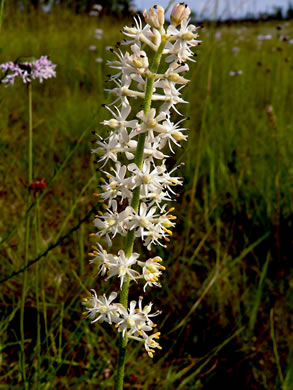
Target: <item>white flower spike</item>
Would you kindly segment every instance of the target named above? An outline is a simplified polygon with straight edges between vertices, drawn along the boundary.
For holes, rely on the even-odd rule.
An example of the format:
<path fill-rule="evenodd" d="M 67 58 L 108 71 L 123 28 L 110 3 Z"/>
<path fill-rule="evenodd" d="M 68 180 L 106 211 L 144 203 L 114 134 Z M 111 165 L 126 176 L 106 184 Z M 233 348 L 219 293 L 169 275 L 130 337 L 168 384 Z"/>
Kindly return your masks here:
<path fill-rule="evenodd" d="M 189 23 L 190 11 L 189 7 L 183 3 L 179 3 L 172 9 L 170 26 L 165 26 L 164 8 L 157 5 L 143 12 L 145 23 L 137 16 L 132 27 L 125 26 L 122 31 L 126 38 L 121 44 L 130 46 L 125 53 L 121 49 L 111 50 L 117 58 L 107 63 L 113 70 L 110 80 L 113 85 L 105 91 L 113 95 L 113 101 L 106 108 L 110 117 L 102 122 L 108 133 L 104 140 L 97 134 L 96 148 L 92 150 L 102 164 L 101 175 L 101 185 L 96 194 L 102 205 L 93 223 L 98 230 L 93 236 L 111 246 L 114 238 L 118 235 L 125 237 L 125 247 L 116 254 L 108 253 L 99 241 L 92 249 L 90 263 L 98 267 L 98 274 L 109 280 L 118 277 L 120 292 L 120 303 L 114 303 L 118 293 L 112 292 L 108 298 L 100 296 L 93 290 L 90 298 L 85 298 L 86 314 L 91 321 L 113 323 L 120 333 L 120 356 L 115 390 L 122 390 L 126 346 L 129 339 L 143 342 L 148 356 L 153 357 L 155 350 L 161 348 L 157 341 L 161 333 L 152 331 L 156 326 L 151 319 L 161 312 L 151 313 L 152 302 L 143 307 L 141 297 L 128 303 L 128 291 L 130 286 L 136 285 L 140 281 L 144 282 L 143 292 L 148 287 L 161 287 L 160 279 L 165 268 L 160 257 L 145 256 L 147 260 L 142 260 L 143 254 L 133 253 L 136 239 L 138 243 L 137 248 L 144 246 L 149 252 L 156 245 L 166 248 L 172 237 L 172 229 L 175 225 L 176 216 L 172 215 L 174 208 L 168 208 L 167 202 L 176 200 L 175 186 L 183 185 L 183 178 L 174 175 L 174 171 L 179 169 L 181 165 L 171 169 L 168 158 L 182 142 L 187 140 L 187 129 L 182 126 L 183 119 L 175 123 L 172 118 L 174 113 L 181 115 L 182 107 L 178 108 L 178 104 L 187 103 L 182 97 L 182 89 L 190 82 L 184 75 L 189 70 L 188 61 L 194 62 L 192 49 L 199 44 L 197 28 Z M 112 165 L 108 168 L 102 168 L 108 163 Z M 160 63 L 164 63 L 161 70 Z"/>

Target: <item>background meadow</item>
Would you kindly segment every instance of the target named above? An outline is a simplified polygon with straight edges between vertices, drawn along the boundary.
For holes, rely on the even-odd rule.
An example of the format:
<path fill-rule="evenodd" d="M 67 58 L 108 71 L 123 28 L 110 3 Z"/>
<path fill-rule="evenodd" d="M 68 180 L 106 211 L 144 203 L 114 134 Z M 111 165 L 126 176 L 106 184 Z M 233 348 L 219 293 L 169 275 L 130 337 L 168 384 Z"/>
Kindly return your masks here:
<path fill-rule="evenodd" d="M 140 345 L 130 344 L 126 370 L 125 389 L 198 389 L 213 390 L 224 386 L 239 389 L 289 390 L 293 388 L 293 273 L 292 269 L 293 211 L 293 128 L 292 106 L 293 86 L 293 21 L 227 24 L 208 24 L 199 32 L 203 43 L 196 51 L 198 61 L 189 72 L 190 84 L 184 93 L 189 140 L 176 154 L 178 162 L 185 162 L 179 173 L 185 178 L 184 188 L 178 188 L 178 201 L 176 205 L 177 227 L 167 249 L 156 248 L 156 254 L 161 256 L 167 269 L 162 280 L 163 288 L 149 290 L 149 297 L 163 312 L 158 321 L 163 349 L 151 360 Z M 105 90 L 108 72 L 106 61 L 114 56 L 107 48 L 123 38 L 118 30 L 131 20 L 76 14 L 65 8 L 57 7 L 49 13 L 31 11 L 27 13 L 15 9 L 5 10 L 0 39 L 1 63 L 23 57 L 47 55 L 56 65 L 57 78 L 33 83 L 33 178 L 46 184 L 41 192 L 31 191 L 33 204 L 27 211 L 27 88 L 20 80 L 12 87 L 0 86 L 0 210 L 1 262 L 0 319 L 0 388 L 65 389 L 112 389 L 118 351 L 116 333 L 109 327 L 98 324 L 91 325 L 81 317 L 81 299 L 90 287 L 107 294 L 111 285 L 96 277 L 87 255 L 92 244 L 89 234 L 94 231 L 92 220 L 100 207 L 94 196 L 100 176 L 90 152 L 95 133 L 106 134 L 100 122 L 109 117 L 102 105 L 112 100 Z M 20 335 L 20 311 L 23 280 L 25 221 L 29 213 L 32 225 L 29 250 L 23 344 Z M 21 362 L 21 350 L 25 351 L 25 362 Z"/>

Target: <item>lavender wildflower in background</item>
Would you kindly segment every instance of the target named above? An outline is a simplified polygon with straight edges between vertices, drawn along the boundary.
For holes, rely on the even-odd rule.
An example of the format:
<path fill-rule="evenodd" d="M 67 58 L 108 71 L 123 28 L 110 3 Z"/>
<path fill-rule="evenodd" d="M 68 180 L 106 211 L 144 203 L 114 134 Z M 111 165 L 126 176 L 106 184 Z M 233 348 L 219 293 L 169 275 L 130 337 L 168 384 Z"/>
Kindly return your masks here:
<path fill-rule="evenodd" d="M 4 74 L 2 80 L 0 77 L 0 83 L 8 85 L 13 85 L 16 78 L 20 77 L 24 83 L 30 83 L 32 80 L 37 79 L 42 83 L 44 79 L 46 79 L 57 76 L 55 71 L 56 65 L 51 62 L 46 56 L 43 56 L 38 59 L 31 62 L 15 63 L 10 61 L 6 63 L 0 64 L 0 69 Z"/>

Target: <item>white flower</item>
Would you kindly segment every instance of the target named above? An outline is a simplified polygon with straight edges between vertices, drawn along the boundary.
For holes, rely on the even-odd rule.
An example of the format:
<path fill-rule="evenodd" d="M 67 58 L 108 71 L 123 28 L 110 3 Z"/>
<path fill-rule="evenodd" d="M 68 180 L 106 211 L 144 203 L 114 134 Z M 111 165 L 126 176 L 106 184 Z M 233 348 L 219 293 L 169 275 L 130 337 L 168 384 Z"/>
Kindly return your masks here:
<path fill-rule="evenodd" d="M 145 318 L 144 314 L 135 310 L 137 304 L 136 301 L 131 301 L 130 304 L 128 311 L 124 306 L 120 305 L 119 310 L 120 314 L 122 318 L 117 324 L 118 328 L 120 332 L 123 332 L 123 336 L 124 336 L 127 330 L 130 329 L 130 334 L 134 334 L 141 330 L 142 326 L 145 324 Z M 147 325 L 147 330 L 151 330 L 152 328 L 148 326 Z"/>
<path fill-rule="evenodd" d="M 126 62 L 132 67 L 141 73 L 145 71 L 149 66 L 149 63 L 147 55 L 145 51 L 142 51 L 140 47 L 136 44 L 135 44 L 131 46 L 131 49 L 133 54 L 131 56 L 127 51 L 125 57 L 126 58 Z"/>
<path fill-rule="evenodd" d="M 148 326 L 155 327 L 156 325 L 152 322 L 151 317 L 154 317 L 161 314 L 161 311 L 156 311 L 155 313 L 151 313 L 152 305 L 153 305 L 151 302 L 147 305 L 143 307 L 142 308 L 142 303 L 143 297 L 139 297 L 139 301 L 138 305 L 139 307 L 138 311 L 143 315 Z"/>
<path fill-rule="evenodd" d="M 108 279 L 116 275 L 120 278 L 120 287 L 122 290 L 122 286 L 125 280 L 128 276 L 131 280 L 135 280 L 139 275 L 139 273 L 131 268 L 135 263 L 136 264 L 138 256 L 140 255 L 136 253 L 132 253 L 131 256 L 127 257 L 126 256 L 123 250 L 118 251 L 118 256 L 113 257 L 112 261 L 107 262 L 108 274 L 107 280 Z"/>
<path fill-rule="evenodd" d="M 151 162 L 149 160 L 145 160 L 143 164 L 142 170 L 139 169 L 136 164 L 133 163 L 128 165 L 128 170 L 134 175 L 130 178 L 131 180 L 131 190 L 139 186 L 140 186 L 142 191 L 143 191 L 146 197 L 149 192 L 156 192 L 162 189 L 163 181 L 161 176 L 162 172 L 156 167 L 152 168 Z"/>
<path fill-rule="evenodd" d="M 128 76 L 136 73 L 136 68 L 131 62 L 129 59 L 129 53 L 123 54 L 121 50 L 116 51 L 109 49 L 116 55 L 118 60 L 111 61 L 107 61 L 107 65 L 111 67 L 113 69 L 117 69 L 118 73 L 111 75 L 110 79 L 113 80 L 118 79 L 120 76 L 123 83 L 126 79 L 132 80 Z"/>
<path fill-rule="evenodd" d="M 102 236 L 106 235 L 107 244 L 110 246 L 112 245 L 111 240 L 109 235 L 111 234 L 113 239 L 117 234 L 123 235 L 123 237 L 126 233 L 126 229 L 125 224 L 130 213 L 129 207 L 125 209 L 125 210 L 119 213 L 117 212 L 113 212 L 109 209 L 105 214 L 99 215 L 94 221 L 94 225 L 100 230 L 95 234 L 98 236 Z"/>
<path fill-rule="evenodd" d="M 99 270 L 98 274 L 105 275 L 109 268 L 107 264 L 113 261 L 113 255 L 109 253 L 104 249 L 102 247 L 99 243 L 97 243 L 97 247 L 93 247 L 94 251 L 88 254 L 93 257 L 89 262 L 92 263 L 96 264 L 99 266 Z"/>
<path fill-rule="evenodd" d="M 125 166 L 121 166 L 121 162 L 116 162 L 116 169 L 110 168 L 114 175 L 109 174 L 111 173 L 104 172 L 109 180 L 109 182 L 101 186 L 103 192 L 99 194 L 104 200 L 108 201 L 108 207 L 115 211 L 117 210 L 117 202 L 115 198 L 120 197 L 122 202 L 124 198 L 131 199 L 132 197 L 132 193 L 130 190 L 132 186 L 130 178 L 125 178 L 127 167 Z"/>
<path fill-rule="evenodd" d="M 123 29 L 123 34 L 128 37 L 132 39 L 130 40 L 121 42 L 124 44 L 130 44 L 135 43 L 139 45 L 140 47 L 141 43 L 141 42 L 146 44 L 150 47 L 155 51 L 156 51 L 160 43 L 161 42 L 157 42 L 155 45 L 152 41 L 153 36 L 154 38 L 154 33 L 152 32 L 150 26 L 147 24 L 143 29 L 141 20 L 139 16 L 138 15 L 135 19 L 134 17 L 135 26 L 131 27 L 125 26 Z"/>
<path fill-rule="evenodd" d="M 190 47 L 194 47 L 198 45 L 201 41 L 197 40 L 198 36 L 196 32 L 198 28 L 193 25 L 188 25 L 188 20 L 182 21 L 179 31 L 174 25 L 170 25 L 167 30 L 167 34 L 170 38 L 171 41 L 175 41 L 175 43 L 168 42 L 166 46 L 165 52 L 169 54 L 166 59 L 167 63 L 179 61 L 188 61 L 197 62 L 191 58 L 193 56 L 193 52 L 191 51 Z"/>
<path fill-rule="evenodd" d="M 139 209 L 139 213 L 136 213 L 133 209 L 133 213 L 130 218 L 128 224 L 128 229 L 131 230 L 135 229 L 135 236 L 137 237 L 141 237 L 143 241 L 144 240 L 144 236 L 146 231 L 151 231 L 156 228 L 155 227 L 154 223 L 155 219 L 158 215 L 155 214 L 157 210 L 157 207 L 155 206 L 148 209 L 147 204 L 143 202 L 141 202 Z"/>
<path fill-rule="evenodd" d="M 183 119 L 175 124 L 171 122 L 169 118 L 167 118 L 162 124 L 161 126 L 157 126 L 155 130 L 155 131 L 160 134 L 159 140 L 160 140 L 159 148 L 162 149 L 166 144 L 167 143 L 172 153 L 175 153 L 173 149 L 172 150 L 172 146 L 171 142 L 173 142 L 176 146 L 180 147 L 181 146 L 179 142 L 182 141 L 186 141 L 188 136 L 182 133 L 188 129 L 178 127 L 185 119 Z"/>
<path fill-rule="evenodd" d="M 83 304 L 85 306 L 87 317 L 93 321 L 90 322 L 94 323 L 98 321 L 102 323 L 104 321 L 110 323 L 119 321 L 119 315 L 118 308 L 117 304 L 111 304 L 113 300 L 117 297 L 117 293 L 113 291 L 107 299 L 105 295 L 98 298 L 95 290 L 91 290 L 92 293 L 90 298 L 85 298 Z"/>
<path fill-rule="evenodd" d="M 145 95 L 144 96 L 144 92 L 140 92 L 133 90 L 132 91 L 129 87 L 130 85 L 132 80 L 129 76 L 125 76 L 125 79 L 123 83 L 119 82 L 115 79 L 112 81 L 118 86 L 115 88 L 109 89 L 105 89 L 106 92 L 109 92 L 114 94 L 118 97 L 110 104 L 113 105 L 120 100 L 120 105 L 129 105 L 128 97 L 129 98 L 130 97 L 137 98 L 138 97 L 143 99 Z"/>
<path fill-rule="evenodd" d="M 159 339 L 160 333 L 161 332 L 157 332 L 149 336 L 147 334 L 143 333 L 144 337 L 145 348 L 149 356 L 149 357 L 153 358 L 154 348 L 163 349 L 155 339 Z"/>
<path fill-rule="evenodd" d="M 146 287 L 155 285 L 156 286 L 161 287 L 160 282 L 159 284 L 158 280 L 162 272 L 160 271 L 165 270 L 165 267 L 161 265 L 162 260 L 160 257 L 150 258 L 145 263 L 138 261 L 138 265 L 142 266 L 142 270 L 143 278 L 144 278 L 146 282 L 144 286 L 144 292 L 146 288 Z"/>
<path fill-rule="evenodd" d="M 122 104 L 121 110 L 119 110 L 115 105 L 114 108 L 117 112 L 117 113 L 107 106 L 105 106 L 110 112 L 114 118 L 101 122 L 101 123 L 119 131 L 123 128 L 136 128 L 137 122 L 137 120 L 133 120 L 129 121 L 126 120 L 129 115 L 131 111 L 131 107 L 130 105 Z"/>

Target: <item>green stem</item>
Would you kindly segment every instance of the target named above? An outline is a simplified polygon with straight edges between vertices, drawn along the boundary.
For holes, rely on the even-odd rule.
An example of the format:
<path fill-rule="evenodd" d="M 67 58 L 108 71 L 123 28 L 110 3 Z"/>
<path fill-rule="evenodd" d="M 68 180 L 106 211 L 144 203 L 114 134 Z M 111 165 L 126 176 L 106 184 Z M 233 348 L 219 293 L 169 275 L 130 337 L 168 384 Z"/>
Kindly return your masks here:
<path fill-rule="evenodd" d="M 31 196 L 30 189 L 32 182 L 32 88 L 31 83 L 28 83 L 28 120 L 29 124 L 28 149 L 28 186 L 27 205 L 27 209 L 29 208 L 31 201 Z M 24 344 L 25 340 L 24 329 L 24 312 L 25 300 L 27 288 L 27 269 L 24 270 L 23 276 L 22 295 L 21 299 L 20 316 L 20 323 L 21 345 L 21 371 L 24 383 L 26 388 L 27 388 L 25 368 L 25 349 Z M 28 261 L 29 251 L 30 229 L 30 216 L 28 213 L 26 221 L 25 246 L 24 261 L 24 265 L 26 268 Z"/>
<path fill-rule="evenodd" d="M 37 333 L 36 354 L 36 358 L 37 356 L 36 363 L 37 364 L 36 371 L 36 390 L 39 390 L 40 386 L 40 368 L 41 356 L 41 352 L 40 345 L 41 347 L 40 318 L 40 313 L 39 290 L 39 264 L 37 264 L 35 268 L 35 275 L 36 279 L 35 283 L 36 291 L 36 297 L 37 319 Z M 41 231 L 40 214 L 40 210 L 39 201 L 37 197 L 36 211 L 35 220 L 35 245 L 36 253 L 40 253 L 41 243 Z"/>
<path fill-rule="evenodd" d="M 3 19 L 4 7 L 4 0 L 0 0 L 0 33 L 1 31 L 2 23 Z"/>
<path fill-rule="evenodd" d="M 118 363 L 115 390 L 123 390 L 125 363 L 127 340 L 127 334 L 124 338 L 121 332 L 120 337 L 120 341 Z M 151 105 L 154 81 L 154 78 L 148 77 L 145 91 L 144 106 L 144 113 L 146 117 L 150 111 Z M 144 148 L 146 136 L 146 132 L 139 135 L 135 159 L 135 163 L 139 169 L 142 169 L 144 152 Z M 162 41 L 154 57 L 150 70 L 153 73 L 157 73 L 160 63 L 163 51 L 166 44 L 165 37 L 162 37 Z M 126 239 L 125 252 L 126 258 L 132 255 L 135 238 L 135 232 L 133 230 L 128 232 Z M 130 280 L 128 278 L 124 281 L 120 295 L 120 303 L 126 308 L 128 308 L 128 296 Z M 137 212 L 139 208 L 140 191 L 140 187 L 136 187 L 133 192 L 133 197 L 131 203 L 132 208 Z"/>

